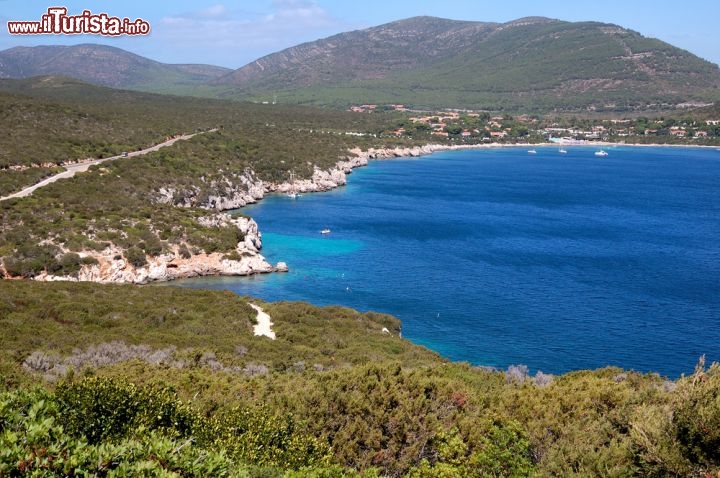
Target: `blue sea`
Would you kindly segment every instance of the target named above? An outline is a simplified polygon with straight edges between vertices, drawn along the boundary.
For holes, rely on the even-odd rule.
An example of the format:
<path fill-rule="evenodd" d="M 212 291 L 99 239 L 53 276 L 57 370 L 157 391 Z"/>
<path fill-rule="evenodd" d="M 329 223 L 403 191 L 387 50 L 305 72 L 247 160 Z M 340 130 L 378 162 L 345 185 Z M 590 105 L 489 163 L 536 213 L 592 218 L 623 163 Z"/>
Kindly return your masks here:
<path fill-rule="evenodd" d="M 305 301 L 319 305 L 335 304 L 392 314 L 401 319 L 403 336 L 450 359 L 501 368 L 518 363 L 551 374 L 613 365 L 675 378 L 691 372 L 702 354 L 710 361 L 720 361 L 720 153 L 717 149 L 629 147 L 608 148 L 609 156 L 600 158 L 588 147 L 570 147 L 565 155 L 553 147 L 539 147 L 536 155 L 519 148 L 443 152 L 424 157 L 376 161 L 349 174 L 347 186 L 326 193 L 306 194 L 295 201 L 279 194 L 241 210 L 256 219 L 263 234 L 263 253 L 270 262 L 286 261 L 291 272 L 243 278 L 211 278 L 177 281 L 182 286 L 223 289 L 272 301 Z M 331 234 L 319 234 L 326 227 Z"/>

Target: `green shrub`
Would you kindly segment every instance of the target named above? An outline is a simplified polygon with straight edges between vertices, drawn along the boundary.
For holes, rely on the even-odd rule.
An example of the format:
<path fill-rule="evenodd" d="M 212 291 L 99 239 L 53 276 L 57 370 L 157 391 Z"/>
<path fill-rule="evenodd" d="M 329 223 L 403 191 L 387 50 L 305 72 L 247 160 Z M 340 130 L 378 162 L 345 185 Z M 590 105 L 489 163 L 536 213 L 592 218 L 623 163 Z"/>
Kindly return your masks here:
<path fill-rule="evenodd" d="M 238 261 L 242 259 L 242 257 L 237 251 L 233 251 L 231 252 L 223 255 L 223 259 L 225 260 Z"/>
<path fill-rule="evenodd" d="M 56 397 L 43 390 L 27 391 L 19 390 L 0 395 L 0 476 L 32 476 L 53 477 L 82 476 L 153 476 L 224 477 L 249 478 L 248 468 L 234 462 L 221 450 L 207 450 L 193 446 L 190 439 L 168 437 L 157 430 L 139 429 L 131 436 L 89 444 L 84 436 L 69 434 L 63 413 L 67 413 L 66 403 L 58 402 Z"/>
<path fill-rule="evenodd" d="M 136 246 L 133 246 L 126 250 L 126 258 L 130 264 L 136 267 L 141 267 L 147 264 L 146 254 L 142 249 Z"/>
<path fill-rule="evenodd" d="M 67 276 L 76 276 L 80 269 L 83 261 L 77 253 L 70 252 L 64 254 L 60 257 L 58 261 L 59 269 L 57 272 L 58 275 Z"/>
<path fill-rule="evenodd" d="M 239 461 L 265 467 L 280 467 L 286 469 L 297 469 L 305 467 L 323 467 L 329 465 L 332 454 L 329 447 L 326 443 L 299 430 L 292 415 L 278 416 L 263 408 L 252 409 L 236 407 L 228 411 L 216 414 L 207 423 L 199 443 L 207 447 L 225 449 L 230 456 Z"/>
<path fill-rule="evenodd" d="M 681 381 L 676 392 L 680 398 L 674 410 L 672 422 L 677 438 L 685 455 L 692 463 L 696 463 L 706 470 L 720 470 L 720 366 L 714 363 L 706 372 L 701 364 L 693 375 Z"/>
<path fill-rule="evenodd" d="M 113 440 L 125 438 L 133 431 L 139 428 L 162 431 L 172 436 L 186 437 L 192 434 L 197 417 L 188 407 L 184 406 L 173 391 L 167 388 L 146 388 L 118 379 L 97 378 L 93 377 L 79 382 L 64 382 L 57 387 L 56 394 L 65 429 L 71 435 L 84 438 L 91 444 L 97 444 L 107 440 Z"/>

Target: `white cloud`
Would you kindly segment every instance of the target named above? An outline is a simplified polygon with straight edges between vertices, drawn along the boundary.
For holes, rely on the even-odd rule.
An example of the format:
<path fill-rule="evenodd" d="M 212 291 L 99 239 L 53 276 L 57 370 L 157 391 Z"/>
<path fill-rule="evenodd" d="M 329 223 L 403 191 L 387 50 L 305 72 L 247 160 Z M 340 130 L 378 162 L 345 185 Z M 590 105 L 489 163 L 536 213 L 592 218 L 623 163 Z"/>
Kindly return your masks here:
<path fill-rule="evenodd" d="M 184 12 L 175 14 L 162 18 L 161 22 L 166 22 L 173 23 L 179 20 L 206 19 L 221 18 L 228 14 L 228 8 L 222 4 L 216 4 L 206 8 L 195 11 Z"/>
<path fill-rule="evenodd" d="M 266 16 L 266 21 L 271 22 L 284 23 L 289 21 L 294 23 L 299 21 L 305 23 L 305 27 L 311 24 L 321 26 L 332 22 L 325 11 L 315 1 L 299 0 L 274 0 L 272 4 L 273 6 L 273 12 Z"/>
<path fill-rule="evenodd" d="M 226 14 L 227 10 L 225 6 L 221 4 L 217 4 L 206 9 L 200 12 L 201 16 L 212 18 L 210 17 L 218 17 Z"/>
<path fill-rule="evenodd" d="M 260 57 L 303 42 L 314 40 L 342 31 L 344 24 L 332 17 L 314 1 L 302 0 L 273 0 L 270 11 L 254 12 L 230 8 L 223 4 L 217 4 L 199 11 L 179 13 L 162 18 L 158 25 L 153 25 L 152 37 L 155 42 L 165 44 L 167 49 L 162 55 L 178 58 L 173 60 L 159 57 L 154 59 L 167 62 L 199 62 L 217 64 L 234 68 L 242 66 Z"/>

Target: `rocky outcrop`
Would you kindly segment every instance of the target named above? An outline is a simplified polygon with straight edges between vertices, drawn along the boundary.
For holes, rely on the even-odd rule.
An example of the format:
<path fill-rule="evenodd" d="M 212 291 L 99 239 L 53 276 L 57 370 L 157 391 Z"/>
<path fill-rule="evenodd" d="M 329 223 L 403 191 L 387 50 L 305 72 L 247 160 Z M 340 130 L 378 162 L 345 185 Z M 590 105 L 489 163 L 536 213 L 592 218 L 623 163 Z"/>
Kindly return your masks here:
<path fill-rule="evenodd" d="M 347 184 L 347 176 L 354 168 L 366 166 L 370 160 L 404 157 L 415 157 L 430 154 L 437 151 L 451 148 L 445 145 L 425 145 L 414 147 L 382 148 L 371 148 L 367 150 L 356 148 L 349 150 L 350 156 L 345 159 L 338 161 L 334 167 L 328 170 L 315 169 L 311 178 L 276 184 L 268 183 L 266 192 L 288 193 L 292 191 L 301 193 L 326 191 Z"/>
<path fill-rule="evenodd" d="M 355 154 L 360 158 L 365 158 L 366 160 L 375 159 L 384 159 L 400 157 L 416 157 L 431 154 L 438 151 L 451 149 L 455 148 L 453 146 L 434 144 L 428 144 L 428 145 L 409 147 L 383 148 L 371 148 L 365 151 L 356 148 L 350 151 L 351 153 Z"/>
<path fill-rule="evenodd" d="M 118 247 L 109 247 L 100 252 L 81 252 L 81 257 L 93 257 L 98 264 L 84 265 L 75 277 L 44 274 L 37 275 L 33 280 L 46 281 L 70 280 L 75 281 L 89 281 L 103 283 L 131 283 L 140 284 L 156 281 L 163 281 L 200 276 L 217 275 L 240 276 L 278 271 L 283 273 L 289 269 L 283 261 L 272 267 L 259 252 L 262 247 L 261 235 L 254 220 L 249 218 L 231 218 L 223 213 L 203 218 L 198 222 L 207 227 L 216 227 L 232 223 L 243 233 L 244 239 L 239 242 L 233 254 L 211 253 L 200 253 L 188 256 L 180 251 L 180 246 L 174 246 L 172 251 L 155 257 L 146 257 L 147 265 L 136 266 L 129 262 Z"/>
<path fill-rule="evenodd" d="M 241 173 L 230 174 L 219 180 L 210 181 L 207 187 L 212 193 L 203 195 L 200 188 L 196 186 L 183 191 L 179 191 L 171 187 L 160 188 L 155 197 L 155 202 L 185 207 L 198 207 L 222 211 L 240 208 L 263 199 L 266 194 L 273 193 L 286 194 L 292 192 L 300 193 L 323 192 L 347 184 L 347 176 L 354 168 L 366 166 L 370 160 L 404 157 L 414 157 L 430 154 L 437 151 L 456 148 L 448 145 L 423 145 L 425 146 L 386 148 L 371 148 L 365 151 L 358 148 L 350 150 L 348 157 L 340 160 L 332 168 L 325 170 L 315 167 L 312 176 L 306 179 L 299 179 L 280 183 L 266 182 L 258 178 L 252 170 L 246 170 Z"/>
<path fill-rule="evenodd" d="M 366 166 L 369 160 L 374 160 L 405 157 L 416 157 L 431 154 L 438 151 L 459 148 L 454 146 L 432 144 L 423 146 L 388 148 L 371 148 L 367 150 L 356 148 L 349 150 L 350 155 L 345 159 L 338 161 L 334 167 L 328 170 L 315 169 L 311 178 L 276 184 L 268 183 L 266 192 L 288 193 L 292 191 L 301 193 L 326 191 L 347 184 L 347 176 L 354 168 Z"/>
<path fill-rule="evenodd" d="M 218 181 L 212 181 L 207 186 L 213 193 L 201 197 L 201 191 L 199 187 L 193 187 L 186 190 L 180 191 L 172 187 L 164 187 L 160 188 L 154 198 L 157 203 L 166 204 L 171 204 L 182 207 L 199 207 L 207 209 L 223 211 L 240 208 L 248 204 L 254 203 L 263 198 L 266 193 L 272 189 L 270 185 L 257 178 L 252 171 L 247 170 L 241 174 L 233 174 Z"/>
<path fill-rule="evenodd" d="M 322 170 L 316 167 L 310 179 L 295 180 L 293 183 L 287 182 L 270 186 L 269 192 L 288 193 L 292 191 L 302 193 L 327 191 L 346 184 L 347 180 L 346 175 L 352 168 L 345 169 L 337 166 L 329 170 Z"/>

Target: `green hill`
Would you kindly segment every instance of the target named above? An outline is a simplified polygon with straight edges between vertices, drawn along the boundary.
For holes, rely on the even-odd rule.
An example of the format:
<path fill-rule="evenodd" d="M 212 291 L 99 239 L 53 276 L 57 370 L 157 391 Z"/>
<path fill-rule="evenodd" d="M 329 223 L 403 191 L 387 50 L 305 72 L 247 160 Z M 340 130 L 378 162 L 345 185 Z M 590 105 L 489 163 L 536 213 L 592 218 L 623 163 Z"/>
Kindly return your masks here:
<path fill-rule="evenodd" d="M 670 45 L 615 25 L 592 22 L 574 23 L 535 17 L 521 19 L 503 24 L 454 21 L 429 17 L 417 17 L 355 32 L 345 33 L 295 47 L 264 57 L 214 81 L 237 89 L 237 94 L 260 98 L 276 95 L 279 100 L 334 105 L 357 103 L 405 103 L 418 106 L 499 109 L 529 111 L 570 110 L 622 110 L 666 108 L 688 101 L 715 101 L 719 96 L 720 72 L 717 66 Z"/>
<path fill-rule="evenodd" d="M 124 89 L 151 90 L 160 88 L 166 91 L 200 85 L 229 72 L 226 68 L 209 65 L 176 65 L 157 62 L 115 47 L 93 44 L 82 44 L 71 46 L 53 46 L 15 47 L 0 52 L 0 78 L 11 78 L 18 79 L 44 75 L 55 75 L 71 77 L 98 85 Z"/>

